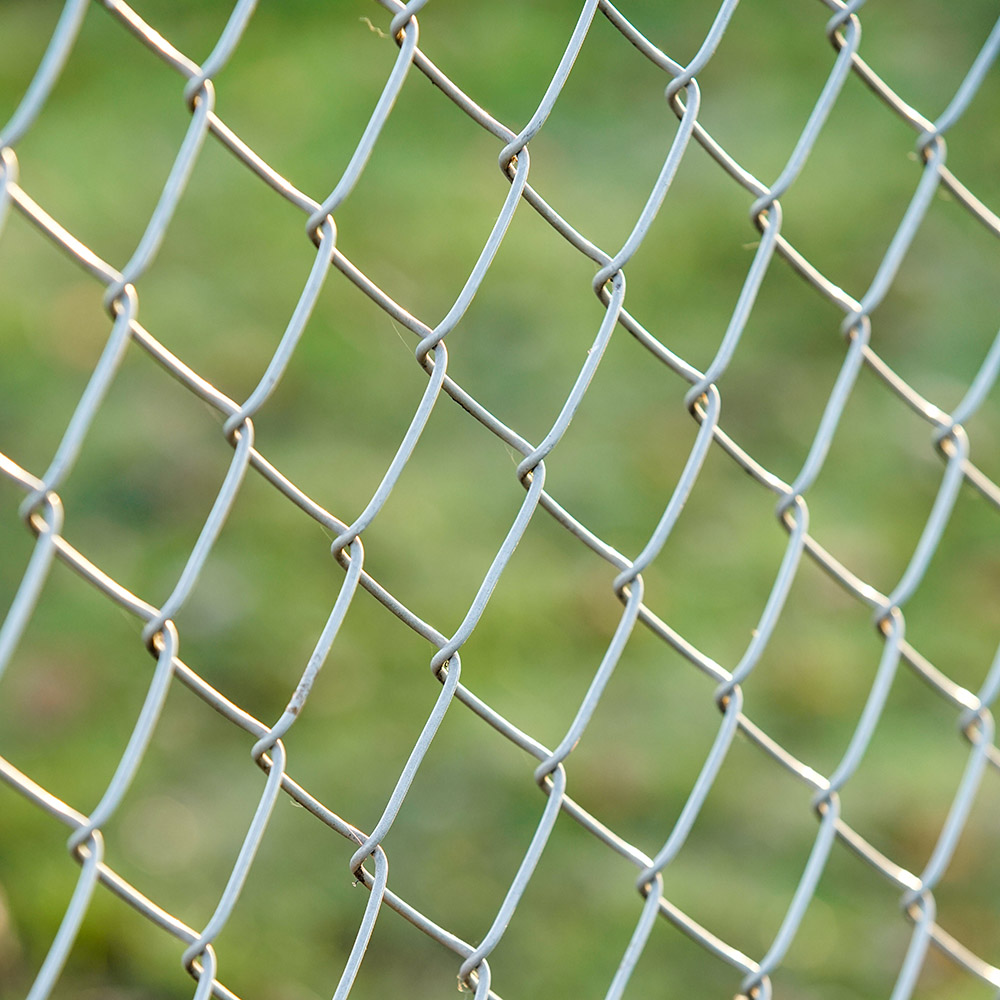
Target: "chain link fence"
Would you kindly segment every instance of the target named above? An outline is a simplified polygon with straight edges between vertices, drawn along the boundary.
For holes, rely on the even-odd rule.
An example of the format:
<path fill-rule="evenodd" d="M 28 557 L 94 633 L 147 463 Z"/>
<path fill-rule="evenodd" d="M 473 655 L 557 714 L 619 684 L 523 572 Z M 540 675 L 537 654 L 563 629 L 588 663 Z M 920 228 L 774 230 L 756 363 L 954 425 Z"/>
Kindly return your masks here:
<path fill-rule="evenodd" d="M 374 4 L 196 7 L 70 2 L 7 7 L 0 184 L 4 313 L 2 683 L 0 996 L 255 997 L 437 996 L 458 986 L 476 996 L 998 996 L 996 856 L 1000 759 L 990 707 L 998 692 L 996 407 L 989 397 L 1000 366 L 995 59 L 1000 43 L 993 5 L 793 3 L 512 5 Z"/>

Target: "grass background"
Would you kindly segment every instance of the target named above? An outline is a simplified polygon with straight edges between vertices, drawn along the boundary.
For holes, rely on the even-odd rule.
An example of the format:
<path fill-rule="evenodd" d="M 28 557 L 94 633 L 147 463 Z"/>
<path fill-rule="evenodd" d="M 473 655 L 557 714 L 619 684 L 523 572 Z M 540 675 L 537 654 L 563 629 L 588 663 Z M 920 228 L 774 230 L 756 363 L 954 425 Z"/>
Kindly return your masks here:
<path fill-rule="evenodd" d="M 277 343 L 312 261 L 302 217 L 209 140 L 155 264 L 139 283 L 140 319 L 167 347 L 236 400 L 250 394 Z M 139 240 L 187 124 L 181 81 L 95 4 L 53 97 L 18 149 L 24 189 L 72 232 L 119 267 Z M 217 418 L 132 347 L 64 490 L 69 540 L 138 595 L 159 603 L 170 591 L 230 461 Z M 414 70 L 358 187 L 337 214 L 340 248 L 417 317 L 436 323 L 457 295 L 508 189 L 495 163 L 499 147 Z M 357 516 L 382 476 L 425 384 L 410 337 L 333 272 L 286 377 L 255 423 L 262 453 L 345 521 Z M 92 810 L 115 767 L 150 677 L 137 623 L 57 565 L 0 690 L 0 753 L 77 809 Z M 342 582 L 323 531 L 251 475 L 179 623 L 184 660 L 262 720 L 278 718 Z M 219 115 L 302 190 L 322 199 L 344 170 L 397 52 L 375 3 L 264 2 L 217 86 Z M 387 842 L 393 890 L 469 941 L 484 935 L 543 809 L 527 758 L 457 705 L 448 715 Z M 245 737 L 176 685 L 141 772 L 106 831 L 110 863 L 154 899 L 196 928 L 210 917 L 263 784 Z M 610 569 L 543 516 L 535 518 L 463 655 L 463 682 L 549 746 L 565 732 L 620 615 Z M 539 441 L 554 418 L 601 320 L 589 265 L 523 205 L 473 307 L 448 340 L 452 376 L 524 436 Z M 365 536 L 368 570 L 443 632 L 455 630 L 522 497 L 508 449 L 444 398 L 386 508 Z M 349 821 L 371 828 L 438 690 L 427 670 L 431 649 L 360 592 L 307 709 L 287 740 L 291 773 Z M 719 724 L 710 681 L 640 628 L 569 765 L 569 792 L 649 854 L 665 841 Z M 613 250 L 626 238 L 676 129 L 657 74 L 600 16 L 548 124 L 532 143 L 532 184 L 596 243 Z M 654 527 L 695 437 L 681 382 L 620 330 L 569 433 L 547 464 L 550 491 L 593 530 L 633 556 Z M 366 899 L 347 871 L 351 847 L 282 799 L 240 903 L 218 941 L 221 979 L 244 997 L 308 1000 L 332 994 Z M 807 793 L 752 747 L 738 740 L 688 843 L 666 875 L 667 896 L 728 942 L 760 958 L 780 924 L 816 831 Z M 44 471 L 109 331 L 99 287 L 13 213 L 0 243 L 0 449 L 37 475 Z M 768 494 L 713 452 L 669 543 L 646 575 L 648 605 L 724 666 L 737 662 L 766 598 L 785 543 Z M 928 429 L 864 371 L 810 502 L 814 534 L 856 572 L 887 592 L 906 566 L 941 478 Z M 852 77 L 799 181 L 783 200 L 786 236 L 855 297 L 865 292 L 919 176 L 911 133 Z M 628 269 L 628 307 L 672 350 L 703 368 L 715 353 L 753 252 L 748 198 L 694 145 L 645 243 Z M 640 910 L 633 870 L 563 818 L 491 966 L 501 996 L 603 996 Z M 945 195 L 937 198 L 873 327 L 874 347 L 918 389 L 946 409 L 959 401 L 998 327 L 996 242 Z M 747 714 L 824 774 L 836 766 L 865 698 L 881 649 L 865 611 L 804 563 L 778 630 L 747 687 Z M 724 428 L 786 480 L 800 468 L 843 354 L 839 314 L 776 261 L 722 388 Z M 746 0 L 704 75 L 702 122 L 740 161 L 766 181 L 778 175 L 833 63 L 822 3 Z M 893 859 L 917 872 L 926 863 L 966 759 L 952 710 L 903 668 L 864 765 L 843 794 L 846 819 Z M 517 128 L 533 113 L 576 17 L 575 2 L 473 5 L 433 0 L 420 15 L 423 49 L 490 113 Z M 778 995 L 829 1000 L 888 995 L 909 936 L 893 888 L 838 848 L 775 984 Z M 984 678 L 1000 626 L 995 513 L 964 492 L 925 582 L 906 608 L 908 638 L 953 678 L 975 690 Z M 8 789 L 0 789 L 0 999 L 23 997 L 56 929 L 78 871 L 64 851 L 65 830 Z M 944 109 L 990 27 L 995 4 L 872 1 L 863 12 L 862 54 L 910 102 L 932 117 Z M 190 995 L 178 944 L 99 891 L 55 995 L 149 1000 Z M 990 773 L 937 902 L 942 925 L 994 963 L 996 955 L 998 785 Z M 385 911 L 352 996 L 450 996 L 459 961 Z M 629 988 L 634 997 L 732 996 L 740 977 L 665 924 L 656 928 Z M 998 205 L 999 95 L 994 71 L 949 140 L 949 165 L 987 204 Z M 58 15 L 57 3 L 8 0 L 0 10 L 0 117 L 17 105 Z M 135 9 L 182 51 L 203 60 L 229 15 L 226 3 L 154 0 Z M 704 4 L 623 3 L 622 11 L 678 61 L 694 55 L 715 13 Z M 31 551 L 13 485 L 0 483 L 0 598 L 12 597 Z M 917 995 L 985 998 L 993 993 L 931 953 Z M 996 476 L 997 406 L 991 401 L 969 424 L 974 459 Z"/>

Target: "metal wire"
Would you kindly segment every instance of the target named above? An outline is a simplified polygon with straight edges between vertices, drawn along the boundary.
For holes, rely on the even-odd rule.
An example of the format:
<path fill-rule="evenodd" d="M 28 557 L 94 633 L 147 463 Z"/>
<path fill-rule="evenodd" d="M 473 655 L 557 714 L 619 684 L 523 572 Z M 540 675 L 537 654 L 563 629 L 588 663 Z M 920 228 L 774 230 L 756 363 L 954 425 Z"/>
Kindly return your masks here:
<path fill-rule="evenodd" d="M 235 996 L 217 977 L 216 943 L 237 904 L 278 800 L 284 793 L 353 847 L 349 871 L 370 893 L 333 997 L 349 996 L 380 912 L 392 910 L 453 954 L 460 983 L 478 997 L 497 997 L 504 973 L 489 966 L 563 814 L 638 870 L 635 927 L 610 984 L 594 984 L 594 994 L 620 998 L 659 925 L 673 925 L 734 971 L 734 988 L 746 997 L 770 998 L 833 851 L 844 846 L 896 887 L 913 935 L 891 994 L 897 1000 L 913 995 L 930 945 L 975 979 L 1000 991 L 1000 956 L 980 957 L 937 923 L 935 898 L 988 770 L 1000 770 L 991 706 L 1000 691 L 1000 652 L 974 694 L 929 662 L 906 638 L 905 607 L 921 585 L 964 488 L 1000 508 L 1000 487 L 972 462 L 966 424 L 986 399 L 1000 371 L 1000 333 L 989 347 L 960 404 L 949 412 L 932 403 L 891 369 L 873 348 L 873 312 L 885 301 L 936 194 L 946 188 L 961 211 L 1000 237 L 1000 219 L 948 169 L 945 133 L 957 127 L 1000 50 L 999 21 L 942 114 L 932 120 L 911 107 L 860 57 L 862 0 L 831 0 L 826 34 L 835 51 L 832 67 L 793 149 L 772 183 L 761 181 L 713 138 L 698 117 L 704 100 L 698 82 L 728 30 L 737 0 L 724 0 L 692 60 L 679 63 L 607 0 L 585 0 L 547 88 L 521 129 L 499 122 L 442 72 L 421 48 L 417 16 L 428 0 L 382 0 L 399 53 L 353 155 L 325 197 L 304 194 L 240 139 L 216 111 L 215 80 L 241 42 L 257 4 L 237 2 L 209 57 L 200 64 L 176 48 L 122 1 L 103 0 L 104 14 L 68 0 L 34 78 L 0 134 L 0 228 L 11 210 L 20 214 L 101 286 L 111 325 L 105 347 L 47 469 L 36 474 L 0 453 L 0 472 L 25 493 L 19 514 L 35 538 L 34 549 L 0 631 L 0 673 L 14 657 L 57 558 L 143 625 L 142 637 L 156 664 L 130 739 L 98 805 L 87 814 L 60 799 L 2 757 L 0 775 L 8 786 L 70 829 L 67 849 L 81 867 L 76 889 L 28 996 L 33 1000 L 51 996 L 99 883 L 180 944 L 183 964 L 196 981 L 195 998 Z M 285 331 L 252 392 L 240 403 L 185 364 L 137 321 L 142 280 L 155 262 L 209 135 L 273 192 L 303 213 L 316 256 Z M 128 590 L 74 547 L 59 492 L 70 479 L 93 423 L 134 342 L 190 393 L 217 411 L 233 457 L 170 595 L 158 606 Z M 192 116 L 158 201 L 130 258 L 119 267 L 101 258 L 35 201 L 19 178 L 17 146 L 38 120 L 88 17 L 109 16 L 184 80 L 178 93 Z M 436 326 L 413 316 L 339 249 L 336 213 L 355 191 L 402 91 L 418 74 L 429 80 L 477 126 L 500 142 L 499 169 L 510 186 L 494 224 L 457 298 Z M 288 369 L 332 266 L 416 338 L 415 358 L 427 374 L 426 388 L 375 492 L 356 517 L 338 517 L 289 479 L 257 449 L 254 420 L 267 421 L 267 404 Z M 305 666 L 272 726 L 236 706 L 181 657 L 177 615 L 186 606 L 249 473 L 255 474 L 334 536 L 330 553 L 343 570 L 340 590 Z M 174 679 L 253 739 L 252 759 L 266 775 L 257 806 L 210 919 L 199 931 L 118 875 L 101 837 L 141 767 Z M 538 761 L 533 776 L 546 801 L 496 912 L 484 914 L 479 943 L 465 940 L 391 890 L 384 844 L 441 725 L 456 702 Z M 515 725 L 462 682 L 462 653 L 530 523 L 543 512 L 613 570 L 621 617 L 567 728 L 553 749 Z M 515 452 L 523 499 L 473 597 L 451 634 L 424 620 L 367 572 L 363 541 L 400 479 L 444 395 Z M 529 208 L 597 269 L 592 285 L 605 314 L 549 429 L 537 444 L 509 426 L 451 377 L 446 342 L 477 295 L 518 211 Z M 441 687 L 377 820 L 368 827 L 342 818 L 289 776 L 284 740 L 308 705 L 310 692 L 360 587 L 432 646 L 431 673 Z M 644 628 L 713 680 L 721 720 L 675 823 L 657 844 L 633 845 L 568 795 L 568 765 L 637 626 Z M 608 251 L 560 215 L 530 182 L 530 143 L 544 128 L 599 14 L 662 76 L 663 94 L 678 123 L 658 174 L 622 246 Z M 812 791 L 818 831 L 777 932 L 762 956 L 749 957 L 679 908 L 666 894 L 664 873 L 685 845 L 738 734 Z M 547 468 L 590 389 L 612 337 L 621 330 L 635 338 L 668 375 L 688 383 L 685 405 L 699 428 L 657 525 L 632 559 L 575 517 L 546 488 Z M 940 486 L 911 558 L 888 594 L 856 574 L 811 533 L 809 499 L 864 368 L 931 427 L 931 444 L 944 462 Z M 684 638 L 646 602 L 643 574 L 662 553 L 711 454 L 723 455 L 776 498 L 776 517 L 788 536 L 783 556 L 744 653 L 728 668 Z M 795 248 L 783 231 L 782 198 L 794 188 L 852 72 L 914 133 L 919 172 L 912 197 L 864 294 L 854 299 Z M 749 217 L 760 238 L 717 351 L 704 371 L 673 351 L 627 309 L 626 271 L 663 206 L 693 140 L 750 198 Z M 745 689 L 775 632 L 803 558 L 815 562 L 855 601 L 871 610 L 883 647 L 867 700 L 836 766 L 827 777 L 796 756 L 745 714 Z M 804 461 L 789 483 L 757 461 L 739 442 L 739 429 L 722 427 L 723 385 L 768 272 L 786 266 L 843 315 L 844 356 Z M 885 856 L 854 827 L 840 795 L 861 766 L 901 667 L 918 674 L 956 713 L 968 760 L 931 855 L 918 873 Z"/>

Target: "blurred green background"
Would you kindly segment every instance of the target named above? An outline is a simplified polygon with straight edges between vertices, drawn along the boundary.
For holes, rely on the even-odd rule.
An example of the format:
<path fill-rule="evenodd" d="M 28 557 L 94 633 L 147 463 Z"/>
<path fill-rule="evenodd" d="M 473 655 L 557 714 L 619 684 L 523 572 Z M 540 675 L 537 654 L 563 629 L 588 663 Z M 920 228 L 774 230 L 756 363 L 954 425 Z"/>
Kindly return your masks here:
<path fill-rule="evenodd" d="M 301 217 L 210 139 L 155 264 L 139 283 L 140 321 L 172 351 L 238 401 L 250 393 L 278 342 L 314 256 Z M 95 4 L 50 103 L 18 148 L 23 188 L 70 231 L 119 268 L 139 241 L 188 122 L 182 81 Z M 116 579 L 155 604 L 169 594 L 231 459 L 217 417 L 132 346 L 65 488 L 66 537 Z M 358 187 L 337 214 L 340 249 L 411 312 L 433 325 L 457 296 L 508 190 L 492 140 L 414 70 Z M 345 522 L 358 515 L 381 478 L 426 383 L 410 337 L 333 271 L 286 377 L 255 423 L 261 452 Z M 57 564 L 0 689 L 0 754 L 82 812 L 94 808 L 124 747 L 151 673 L 138 623 Z M 277 720 L 343 581 L 323 530 L 251 474 L 193 596 L 178 617 L 183 659 L 260 720 Z M 332 190 L 359 139 L 397 52 L 375 3 L 265 0 L 217 85 L 219 115 L 265 159 L 318 200 Z M 545 803 L 530 777 L 535 763 L 458 705 L 452 707 L 387 841 L 391 888 L 455 933 L 476 942 L 488 929 Z M 211 916 L 263 784 L 245 736 L 176 684 L 136 782 L 106 831 L 109 864 L 196 929 Z M 570 722 L 619 618 L 612 570 L 542 514 L 535 518 L 463 655 L 463 682 L 522 728 L 554 747 Z M 419 614 L 448 634 L 457 627 L 523 496 L 508 449 L 444 397 L 390 501 L 365 536 L 368 570 Z M 469 314 L 448 339 L 453 377 L 523 436 L 539 442 L 555 417 L 603 315 L 589 287 L 594 269 L 523 205 Z M 309 703 L 287 740 L 290 773 L 347 820 L 371 829 L 437 693 L 428 645 L 360 591 Z M 671 830 L 718 726 L 712 682 L 640 627 L 629 644 L 592 724 L 568 763 L 569 793 L 636 846 L 653 855 Z M 658 74 L 600 15 L 548 124 L 532 143 L 531 183 L 571 222 L 610 252 L 627 237 L 677 128 Z M 352 847 L 282 798 L 240 903 L 217 943 L 222 981 L 243 997 L 312 1000 L 332 995 L 367 898 L 347 870 Z M 634 557 L 656 524 L 695 437 L 681 381 L 619 330 L 572 428 L 548 462 L 548 489 L 593 531 Z M 816 832 L 809 791 L 738 739 L 688 843 L 664 876 L 667 896 L 726 941 L 759 959 L 777 931 Z M 45 469 L 110 330 L 99 287 L 13 212 L 0 243 L 0 450 L 39 476 Z M 714 451 L 670 540 L 646 576 L 647 604 L 725 667 L 737 663 L 766 599 L 786 541 L 767 493 Z M 858 574 L 888 592 L 909 561 L 943 469 L 926 426 L 864 371 L 810 502 L 814 535 Z M 693 143 L 653 228 L 628 270 L 627 308 L 672 350 L 702 368 L 713 358 L 753 254 L 751 200 Z M 786 236 L 851 295 L 863 295 L 919 177 L 912 133 L 851 77 L 799 181 L 783 200 Z M 634 870 L 563 816 L 491 966 L 502 997 L 603 996 L 640 911 Z M 873 318 L 873 346 L 915 387 L 946 409 L 958 403 L 998 328 L 996 241 L 945 195 L 937 197 L 890 294 Z M 746 687 L 746 713 L 805 762 L 827 774 L 836 766 L 866 696 L 881 648 L 865 610 L 804 563 L 772 642 Z M 844 352 L 839 314 L 776 260 L 721 389 L 724 428 L 786 481 L 800 468 Z M 703 124 L 765 182 L 778 175 L 833 63 L 821 2 L 746 0 L 702 76 Z M 932 850 L 967 755 L 952 709 L 902 667 L 867 758 L 842 795 L 846 820 L 898 863 L 919 872 Z M 432 0 L 420 15 L 422 48 L 492 115 L 518 129 L 534 112 L 579 11 L 570 0 L 492 4 Z M 838 846 L 775 985 L 775 996 L 830 1000 L 888 996 L 909 937 L 894 888 Z M 906 608 L 908 638 L 955 681 L 977 690 L 1000 632 L 996 517 L 981 497 L 964 492 L 925 582 Z M 0 999 L 24 996 L 55 932 L 77 875 L 59 823 L 0 787 Z M 932 118 L 944 109 L 992 25 L 995 3 L 870 2 L 860 52 L 905 98 Z M 191 995 L 178 943 L 99 890 L 54 996 L 157 1000 Z M 942 926 L 996 963 L 1000 787 L 989 773 L 937 903 Z M 352 996 L 451 996 L 460 960 L 385 910 Z M 632 997 L 724 997 L 736 993 L 740 976 L 665 923 L 656 927 L 629 987 Z M 1000 92 L 994 70 L 949 141 L 949 165 L 988 205 L 1000 206 Z M 6 0 L 0 7 L 0 117 L 10 114 L 30 79 L 60 10 L 54 1 Z M 715 15 L 711 4 L 626 0 L 621 11 L 679 62 L 692 58 Z M 222 1 L 143 0 L 135 9 L 192 59 L 208 55 L 230 11 Z M 0 482 L 0 599 L 6 608 L 32 551 L 14 486 Z M 984 999 L 994 992 L 931 952 L 916 995 Z M 995 478 L 999 413 L 991 400 L 969 424 L 973 457 Z"/>

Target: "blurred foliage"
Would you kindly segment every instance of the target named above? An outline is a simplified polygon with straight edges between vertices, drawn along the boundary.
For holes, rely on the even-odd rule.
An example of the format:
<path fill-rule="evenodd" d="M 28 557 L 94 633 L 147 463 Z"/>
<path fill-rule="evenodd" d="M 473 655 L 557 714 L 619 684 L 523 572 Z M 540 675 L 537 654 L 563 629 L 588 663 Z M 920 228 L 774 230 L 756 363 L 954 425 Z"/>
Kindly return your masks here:
<path fill-rule="evenodd" d="M 236 400 L 248 396 L 276 345 L 312 261 L 302 216 L 209 140 L 156 263 L 139 284 L 142 323 L 170 349 Z M 51 101 L 18 148 L 23 186 L 48 212 L 110 262 L 121 265 L 137 244 L 187 124 L 182 81 L 95 4 Z M 63 494 L 70 541 L 137 594 L 158 603 L 170 592 L 231 458 L 216 416 L 131 347 Z M 361 182 L 336 215 L 341 250 L 416 316 L 437 323 L 459 292 L 508 189 L 495 163 L 499 146 L 413 70 Z M 259 449 L 287 475 L 347 522 L 356 517 L 379 482 L 425 384 L 410 337 L 334 271 L 284 381 L 256 421 Z M 219 115 L 265 159 L 317 199 L 331 191 L 359 139 L 396 54 L 385 11 L 373 4 L 265 0 L 217 86 Z M 322 530 L 251 474 L 179 624 L 184 659 L 229 697 L 266 722 L 278 718 L 343 580 Z M 126 741 L 151 671 L 136 622 L 58 565 L 1 688 L 0 753 L 82 812 L 96 805 Z M 485 934 L 542 811 L 531 760 L 459 706 L 452 707 L 387 842 L 395 891 L 471 942 Z M 177 685 L 134 786 L 106 831 L 110 863 L 192 927 L 203 927 L 225 882 L 264 779 L 248 758 L 251 742 Z M 543 515 L 536 517 L 463 654 L 463 681 L 500 712 L 550 746 L 563 734 L 619 619 L 612 570 Z M 508 449 L 444 398 L 391 499 L 365 537 L 368 569 L 397 596 L 445 633 L 455 629 L 523 497 Z M 452 376 L 526 438 L 540 440 L 555 416 L 601 320 L 589 265 L 523 205 L 473 307 L 449 339 Z M 359 828 L 373 826 L 435 696 L 427 644 L 360 592 L 308 706 L 287 740 L 291 775 Z M 710 680 L 639 628 L 568 768 L 570 793 L 642 850 L 655 854 L 675 820 L 718 726 Z M 592 240 L 612 251 L 627 237 L 676 129 L 661 76 L 599 16 L 551 120 L 532 142 L 532 185 Z M 626 555 L 638 553 L 660 515 L 697 430 L 682 402 L 687 387 L 620 330 L 571 429 L 547 465 L 551 493 Z M 244 997 L 311 1000 L 332 994 L 365 902 L 347 870 L 352 847 L 282 799 L 239 906 L 218 942 L 221 979 Z M 665 875 L 668 896 L 728 942 L 759 958 L 777 931 L 816 831 L 807 792 L 753 747 L 738 740 L 688 843 Z M 0 244 L 0 449 L 38 475 L 47 465 L 109 330 L 99 287 L 13 213 Z M 647 575 L 647 602 L 682 634 L 727 667 L 739 660 L 771 586 L 786 541 L 766 494 L 720 454 L 712 454 L 669 543 Z M 889 590 L 910 557 L 942 474 L 926 427 L 864 371 L 810 502 L 815 536 L 864 579 Z M 919 178 L 912 133 L 851 77 L 801 178 L 784 199 L 786 236 L 836 283 L 861 297 Z M 753 253 L 750 199 L 694 143 L 628 276 L 628 306 L 671 350 L 703 367 L 715 353 Z M 491 967 L 501 996 L 603 996 L 641 909 L 633 869 L 563 817 Z M 999 255 L 986 232 L 941 194 L 874 323 L 873 344 L 903 377 L 945 408 L 957 404 L 996 330 Z M 809 564 L 801 567 L 782 622 L 747 688 L 747 713 L 809 765 L 829 774 L 851 734 L 881 652 L 868 615 Z M 724 428 L 786 480 L 801 466 L 844 351 L 837 312 L 776 260 L 722 387 Z M 732 154 L 767 182 L 779 174 L 833 62 L 820 2 L 746 0 L 701 81 L 703 124 Z M 930 853 L 965 761 L 953 712 L 903 669 L 866 760 L 843 794 L 846 818 L 898 863 L 919 871 Z M 529 119 L 575 22 L 578 2 L 478 4 L 433 0 L 420 15 L 423 50 L 469 94 L 513 128 Z M 777 995 L 830 1000 L 887 995 L 909 939 L 892 887 L 838 847 L 776 984 Z M 929 576 L 907 608 L 908 638 L 962 685 L 981 684 L 1000 622 L 995 521 L 979 496 L 963 495 Z M 0 788 L 0 1000 L 23 997 L 56 929 L 78 872 L 64 851 L 65 829 L 11 792 Z M 996 14 L 992 1 L 873 0 L 864 10 L 862 54 L 908 100 L 932 118 L 946 106 Z M 179 944 L 99 890 L 55 996 L 153 1000 L 190 996 Z M 938 901 L 942 924 L 995 962 L 997 782 L 986 784 Z M 442 997 L 453 990 L 458 960 L 385 910 L 353 996 Z M 666 924 L 655 929 L 628 992 L 630 997 L 732 996 L 740 977 Z M 52 0 L 7 0 L 0 9 L 0 118 L 11 111 L 30 79 L 60 9 Z M 997 207 L 1000 97 L 995 71 L 949 139 L 949 164 L 988 203 Z M 192 59 L 207 56 L 230 11 L 222 0 L 141 0 L 135 9 Z M 629 0 L 621 10 L 677 60 L 691 59 L 715 15 L 710 4 Z M 12 485 L 0 482 L 0 600 L 12 597 L 31 551 Z M 972 998 L 991 994 L 931 952 L 918 995 Z M 998 413 L 992 402 L 970 424 L 974 455 L 995 477 Z"/>

